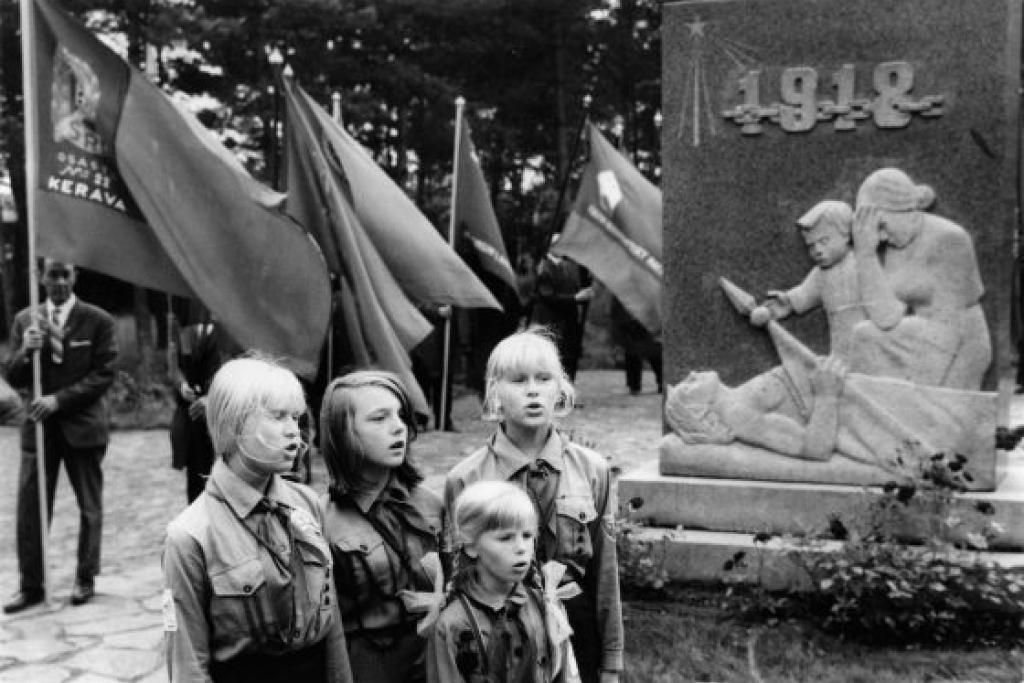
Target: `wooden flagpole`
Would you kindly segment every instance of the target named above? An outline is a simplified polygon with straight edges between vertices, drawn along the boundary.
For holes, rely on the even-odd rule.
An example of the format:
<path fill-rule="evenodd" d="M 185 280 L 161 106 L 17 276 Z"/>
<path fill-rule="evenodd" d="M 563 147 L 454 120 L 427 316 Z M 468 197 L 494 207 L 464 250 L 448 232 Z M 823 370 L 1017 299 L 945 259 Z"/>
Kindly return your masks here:
<path fill-rule="evenodd" d="M 456 216 L 456 211 L 458 196 L 458 182 L 460 170 L 459 160 L 460 156 L 461 137 L 465 99 L 460 96 L 455 99 L 456 110 L 452 186 L 448 240 L 450 247 L 455 250 Z M 446 408 L 448 397 L 448 380 L 450 368 L 451 325 L 452 317 L 451 315 L 444 321 L 443 341 L 443 352 L 439 419 L 435 416 L 435 429 L 444 430 L 446 419 Z M 437 426 L 436 422 L 442 423 Z"/>
<path fill-rule="evenodd" d="M 34 16 L 34 0 L 21 0 L 21 25 L 26 179 L 26 208 L 28 244 L 30 310 L 34 315 L 39 307 L 38 276 L 36 246 L 36 194 L 38 186 L 38 138 L 36 103 L 36 90 L 38 86 L 35 59 L 36 38 Z M 43 587 L 47 603 L 52 606 L 52 596 L 48 566 L 48 534 L 49 528 L 45 458 L 45 445 L 43 421 L 35 421 L 36 457 Z M 32 396 L 35 400 L 42 396 L 40 348 L 32 353 Z"/>

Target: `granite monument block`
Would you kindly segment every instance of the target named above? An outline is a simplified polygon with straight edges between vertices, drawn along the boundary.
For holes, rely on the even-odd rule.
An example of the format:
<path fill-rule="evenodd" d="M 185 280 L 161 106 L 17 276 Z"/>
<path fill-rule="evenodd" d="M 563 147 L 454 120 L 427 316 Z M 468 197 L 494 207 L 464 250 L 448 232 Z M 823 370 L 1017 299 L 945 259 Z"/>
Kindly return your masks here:
<path fill-rule="evenodd" d="M 934 452 L 955 456 L 960 483 L 976 491 L 995 488 L 996 385 L 1011 363 L 1009 338 L 1016 200 L 1018 87 L 1020 66 L 1020 5 L 1003 0 L 778 0 L 682 3 L 665 5 L 663 30 L 666 370 L 670 384 L 665 416 L 672 431 L 662 442 L 661 469 L 664 474 L 872 485 L 918 475 Z"/>

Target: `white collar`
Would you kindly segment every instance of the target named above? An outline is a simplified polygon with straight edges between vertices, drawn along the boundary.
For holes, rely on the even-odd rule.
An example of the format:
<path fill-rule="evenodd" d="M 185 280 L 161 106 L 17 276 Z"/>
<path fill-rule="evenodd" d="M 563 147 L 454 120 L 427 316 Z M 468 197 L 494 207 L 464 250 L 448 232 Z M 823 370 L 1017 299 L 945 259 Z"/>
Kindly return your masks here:
<path fill-rule="evenodd" d="M 66 301 L 58 307 L 49 299 L 45 301 L 47 316 L 52 319 L 55 308 L 59 310 L 59 322 L 62 327 L 66 322 L 71 309 L 78 302 L 73 292 Z"/>

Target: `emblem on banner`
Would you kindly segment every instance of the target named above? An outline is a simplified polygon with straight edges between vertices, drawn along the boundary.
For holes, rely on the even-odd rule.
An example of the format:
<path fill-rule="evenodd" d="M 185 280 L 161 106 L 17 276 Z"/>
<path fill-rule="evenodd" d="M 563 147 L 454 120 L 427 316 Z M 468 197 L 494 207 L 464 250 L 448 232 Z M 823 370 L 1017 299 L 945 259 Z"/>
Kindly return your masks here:
<path fill-rule="evenodd" d="M 109 150 L 96 126 L 96 118 L 101 96 L 100 81 L 96 73 L 88 63 L 61 45 L 54 59 L 51 98 L 51 116 L 54 142 L 67 141 L 87 153 L 105 156 L 109 154 Z"/>

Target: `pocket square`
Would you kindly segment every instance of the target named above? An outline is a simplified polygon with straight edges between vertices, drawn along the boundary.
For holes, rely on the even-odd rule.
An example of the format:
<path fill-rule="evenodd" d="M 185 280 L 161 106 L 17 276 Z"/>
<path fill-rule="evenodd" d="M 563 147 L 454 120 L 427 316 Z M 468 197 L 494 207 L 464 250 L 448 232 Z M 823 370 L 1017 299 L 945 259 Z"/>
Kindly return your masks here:
<path fill-rule="evenodd" d="M 91 340 L 71 340 L 68 344 L 68 346 L 73 348 L 76 347 L 87 346 L 91 345 Z"/>

